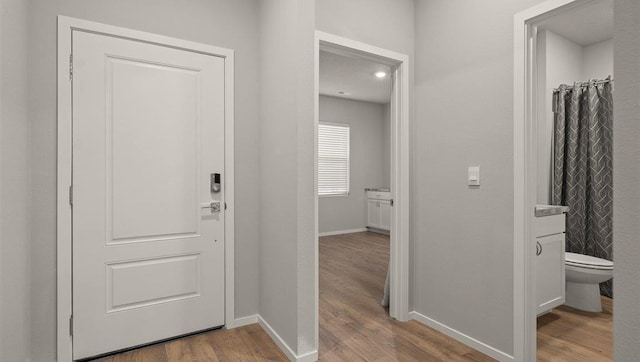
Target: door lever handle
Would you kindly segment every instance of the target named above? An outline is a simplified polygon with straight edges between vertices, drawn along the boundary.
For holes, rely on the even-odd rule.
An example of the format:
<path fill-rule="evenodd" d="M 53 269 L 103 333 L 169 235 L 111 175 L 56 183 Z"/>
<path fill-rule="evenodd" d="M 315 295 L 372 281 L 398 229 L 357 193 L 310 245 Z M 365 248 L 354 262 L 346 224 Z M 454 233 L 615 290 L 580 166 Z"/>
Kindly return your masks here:
<path fill-rule="evenodd" d="M 210 210 L 212 214 L 221 212 L 221 203 L 218 201 L 210 201 L 212 202 L 208 203 L 201 204 L 201 208 L 204 209 L 210 209 Z"/>

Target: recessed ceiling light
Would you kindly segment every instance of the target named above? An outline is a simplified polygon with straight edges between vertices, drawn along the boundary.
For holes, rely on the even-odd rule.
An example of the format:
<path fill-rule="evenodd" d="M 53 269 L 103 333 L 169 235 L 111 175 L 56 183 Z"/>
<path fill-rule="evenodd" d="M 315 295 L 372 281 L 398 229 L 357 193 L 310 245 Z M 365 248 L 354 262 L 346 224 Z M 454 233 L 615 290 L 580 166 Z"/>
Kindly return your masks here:
<path fill-rule="evenodd" d="M 378 78 L 382 78 L 386 77 L 387 73 L 383 71 L 379 71 L 375 73 L 375 76 Z"/>

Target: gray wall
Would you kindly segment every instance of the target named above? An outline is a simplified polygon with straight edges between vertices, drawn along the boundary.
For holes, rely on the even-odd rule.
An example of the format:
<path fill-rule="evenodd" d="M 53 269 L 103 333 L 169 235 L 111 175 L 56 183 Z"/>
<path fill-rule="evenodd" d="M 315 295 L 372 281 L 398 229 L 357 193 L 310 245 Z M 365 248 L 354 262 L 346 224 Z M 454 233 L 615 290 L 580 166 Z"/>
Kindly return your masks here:
<path fill-rule="evenodd" d="M 137 1 L 117 0 L 104 1 L 94 0 L 32 0 L 30 25 L 31 75 L 30 98 L 31 103 L 32 201 L 32 340 L 34 361 L 49 361 L 55 356 L 55 287 L 56 215 L 55 211 L 56 133 L 56 15 L 60 14 L 181 38 L 236 50 L 236 153 L 236 274 L 235 314 L 239 317 L 258 313 L 258 136 L 259 98 L 257 85 L 259 57 L 258 38 L 258 1 L 192 0 L 187 2 L 175 0 L 141 0 Z M 28 178 L 20 181 L 28 184 Z"/>
<path fill-rule="evenodd" d="M 0 6 L 0 195 L 0 361 L 26 361 L 29 355 L 30 313 L 30 243 L 29 220 L 30 205 L 29 186 L 29 163 L 28 80 L 28 2 L 23 0 L 1 0 Z"/>
<path fill-rule="evenodd" d="M 325 96 L 319 96 L 319 121 L 350 124 L 350 193 L 346 196 L 319 197 L 319 233 L 346 230 L 357 229 L 366 227 L 367 217 L 365 187 L 389 187 L 384 181 L 384 159 L 385 151 L 384 134 L 385 122 L 383 105 L 375 103 L 357 101 Z"/>
<path fill-rule="evenodd" d="M 640 355 L 640 316 L 638 309 L 640 303 L 640 217 L 640 192 L 637 187 L 640 183 L 640 7 L 638 0 L 615 0 L 615 31 L 614 36 L 615 48 L 614 65 L 616 76 L 614 99 L 615 108 L 614 137 L 614 255 L 615 264 L 614 277 L 615 296 L 614 301 L 614 361 L 636 361 Z"/>
<path fill-rule="evenodd" d="M 413 17 L 414 5 L 414 0 L 317 0 L 316 5 L 316 29 L 336 35 L 363 42 L 409 55 L 413 55 L 414 41 L 414 21 Z"/>
<path fill-rule="evenodd" d="M 583 66 L 583 73 L 582 77 L 585 81 L 589 79 L 603 79 L 609 75 L 614 76 L 614 63 L 613 65 L 614 58 L 613 39 L 609 39 L 604 41 L 587 46 L 583 48 L 584 59 Z"/>
<path fill-rule="evenodd" d="M 494 0 L 490 4 L 473 0 L 431 0 L 416 2 L 416 47 L 415 100 L 413 191 L 412 199 L 416 201 L 413 216 L 414 240 L 413 261 L 414 310 L 508 354 L 513 354 L 513 76 L 513 23 L 515 14 L 543 0 Z M 480 165 L 482 185 L 475 190 L 467 186 L 467 166 Z"/>
<path fill-rule="evenodd" d="M 314 115 L 314 0 L 271 0 L 260 2 L 260 53 L 261 57 L 260 78 L 260 224 L 259 314 L 273 328 L 295 353 L 301 355 L 317 350 L 317 313 L 315 272 L 317 267 L 314 240 L 315 221 L 314 168 L 314 142 L 315 138 Z"/>

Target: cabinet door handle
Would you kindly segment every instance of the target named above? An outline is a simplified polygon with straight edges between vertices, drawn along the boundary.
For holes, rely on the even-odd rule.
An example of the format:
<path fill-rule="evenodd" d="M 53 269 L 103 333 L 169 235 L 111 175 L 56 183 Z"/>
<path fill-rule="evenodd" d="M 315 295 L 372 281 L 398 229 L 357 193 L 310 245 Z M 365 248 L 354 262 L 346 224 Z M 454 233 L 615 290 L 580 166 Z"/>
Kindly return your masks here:
<path fill-rule="evenodd" d="M 543 248 L 540 242 L 538 240 L 536 243 L 536 254 L 537 256 L 541 255 Z"/>

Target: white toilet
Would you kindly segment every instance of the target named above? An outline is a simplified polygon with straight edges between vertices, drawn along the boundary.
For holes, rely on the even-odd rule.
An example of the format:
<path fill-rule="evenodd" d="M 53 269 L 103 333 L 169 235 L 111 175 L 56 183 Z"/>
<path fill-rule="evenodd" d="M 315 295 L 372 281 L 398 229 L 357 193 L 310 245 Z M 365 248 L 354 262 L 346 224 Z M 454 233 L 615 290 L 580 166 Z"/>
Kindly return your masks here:
<path fill-rule="evenodd" d="M 586 255 L 566 252 L 565 257 L 566 285 L 566 299 L 565 304 L 569 306 L 583 311 L 592 312 L 602 312 L 599 284 L 609 280 L 613 277 L 613 262 L 608 260 Z"/>

